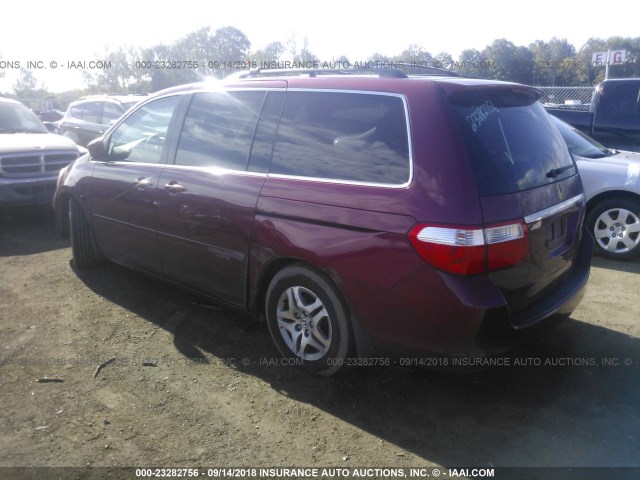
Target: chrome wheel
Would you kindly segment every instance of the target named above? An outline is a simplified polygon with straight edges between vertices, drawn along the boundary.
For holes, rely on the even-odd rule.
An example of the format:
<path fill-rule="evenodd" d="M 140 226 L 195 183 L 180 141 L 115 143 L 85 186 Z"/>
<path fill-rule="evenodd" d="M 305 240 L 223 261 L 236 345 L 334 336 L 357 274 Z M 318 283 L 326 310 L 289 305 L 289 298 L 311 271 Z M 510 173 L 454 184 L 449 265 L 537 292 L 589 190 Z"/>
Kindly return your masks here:
<path fill-rule="evenodd" d="M 630 252 L 638 247 L 640 243 L 640 218 L 633 212 L 624 208 L 612 208 L 601 213 L 597 218 L 595 222 L 593 232 L 599 247 L 605 251 L 612 254 L 621 254 Z"/>
<path fill-rule="evenodd" d="M 285 267 L 273 276 L 269 284 L 265 297 L 265 316 L 270 334 L 276 347 L 288 363 L 308 372 L 325 376 L 333 375 L 344 367 L 353 350 L 348 310 L 339 290 L 331 280 L 312 267 L 301 264 L 294 264 Z"/>
<path fill-rule="evenodd" d="M 332 335 L 332 328 L 329 313 L 320 299 L 310 290 L 301 286 L 292 286 L 284 291 L 279 298 L 277 306 L 277 321 L 279 330 L 286 345 L 295 355 L 304 360 L 311 361 L 319 360 L 325 356 L 331 347 Z"/>

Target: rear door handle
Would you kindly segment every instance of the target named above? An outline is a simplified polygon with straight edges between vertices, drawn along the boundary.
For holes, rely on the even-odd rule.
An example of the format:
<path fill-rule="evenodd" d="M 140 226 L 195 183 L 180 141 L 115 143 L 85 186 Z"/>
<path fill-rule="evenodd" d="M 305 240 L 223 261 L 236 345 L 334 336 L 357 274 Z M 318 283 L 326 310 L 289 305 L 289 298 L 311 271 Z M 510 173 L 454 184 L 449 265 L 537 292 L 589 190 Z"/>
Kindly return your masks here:
<path fill-rule="evenodd" d="M 186 191 L 188 189 L 187 188 L 181 185 L 176 181 L 171 181 L 165 185 L 164 188 L 171 194 L 175 194 Z"/>

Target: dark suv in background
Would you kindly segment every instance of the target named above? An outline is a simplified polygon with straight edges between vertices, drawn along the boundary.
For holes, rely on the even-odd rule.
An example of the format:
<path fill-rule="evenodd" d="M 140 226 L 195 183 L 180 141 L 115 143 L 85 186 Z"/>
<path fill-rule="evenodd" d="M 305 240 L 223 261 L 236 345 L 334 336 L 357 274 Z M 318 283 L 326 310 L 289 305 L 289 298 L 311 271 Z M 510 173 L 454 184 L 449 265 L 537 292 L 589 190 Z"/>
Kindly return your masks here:
<path fill-rule="evenodd" d="M 89 153 L 60 174 L 55 203 L 59 229 L 70 236 L 75 265 L 90 268 L 105 258 L 189 288 L 228 306 L 265 317 L 273 340 L 281 354 L 308 371 L 329 376 L 357 357 L 365 364 L 381 361 L 378 352 L 392 352 L 412 365 L 414 355 L 479 356 L 500 351 L 569 315 L 581 300 L 588 277 L 594 240 L 583 229 L 585 202 L 580 177 L 563 139 L 539 102 L 539 91 L 519 84 L 430 76 L 411 76 L 395 71 L 322 71 L 256 72 L 219 84 L 195 84 L 161 91 L 134 108 L 89 147 Z"/>
<path fill-rule="evenodd" d="M 59 133 L 71 139 L 77 144 L 85 146 L 94 139 L 104 134 L 107 129 L 130 108 L 147 96 L 145 95 L 99 95 L 84 97 L 70 104 L 64 116 L 59 123 Z"/>

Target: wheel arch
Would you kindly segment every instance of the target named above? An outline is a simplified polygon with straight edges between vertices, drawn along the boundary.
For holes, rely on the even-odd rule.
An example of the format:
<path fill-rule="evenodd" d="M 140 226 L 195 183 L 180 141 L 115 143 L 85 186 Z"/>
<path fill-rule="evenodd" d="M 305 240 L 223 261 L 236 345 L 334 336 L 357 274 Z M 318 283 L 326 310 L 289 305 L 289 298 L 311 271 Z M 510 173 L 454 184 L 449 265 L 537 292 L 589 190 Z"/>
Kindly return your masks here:
<path fill-rule="evenodd" d="M 254 284 L 254 292 L 251 296 L 250 305 L 250 310 L 258 314 L 261 322 L 265 321 L 264 309 L 266 300 L 266 295 L 271 282 L 278 272 L 290 266 L 300 266 L 311 270 L 333 286 L 345 312 L 348 317 L 348 325 L 354 342 L 355 352 L 358 357 L 365 357 L 373 352 L 373 349 L 366 333 L 358 319 L 353 313 L 351 308 L 340 286 L 340 282 L 337 274 L 325 271 L 306 261 L 297 258 L 289 257 L 282 257 L 273 260 L 264 266 L 258 273 L 257 278 Z"/>
<path fill-rule="evenodd" d="M 55 210 L 55 218 L 56 230 L 61 237 L 66 239 L 70 237 L 69 208 L 69 201 L 72 197 L 71 193 L 65 192 L 56 197 Z"/>
<path fill-rule="evenodd" d="M 606 201 L 619 198 L 632 200 L 640 202 L 640 195 L 630 191 L 624 190 L 611 190 L 602 192 L 588 200 L 587 205 L 587 212 L 589 212 L 599 204 Z"/>

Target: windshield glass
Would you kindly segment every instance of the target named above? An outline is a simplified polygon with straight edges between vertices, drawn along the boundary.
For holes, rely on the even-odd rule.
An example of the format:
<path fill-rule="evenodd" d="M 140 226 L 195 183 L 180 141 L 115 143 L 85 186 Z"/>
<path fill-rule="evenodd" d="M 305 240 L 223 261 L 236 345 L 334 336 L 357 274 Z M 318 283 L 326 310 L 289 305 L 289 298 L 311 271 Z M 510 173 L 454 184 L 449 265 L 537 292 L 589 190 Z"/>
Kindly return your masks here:
<path fill-rule="evenodd" d="M 581 157 L 593 159 L 606 157 L 611 155 L 611 151 L 607 148 L 588 136 L 561 120 L 552 116 L 554 122 L 565 141 L 571 153 Z"/>
<path fill-rule="evenodd" d="M 0 102 L 0 133 L 48 133 L 46 128 L 33 112 L 21 104 Z"/>
<path fill-rule="evenodd" d="M 478 184 L 480 194 L 484 196 L 506 194 L 542 186 L 577 174 L 577 170 L 563 139 L 542 106 L 538 103 L 535 91 L 529 89 L 509 87 L 489 87 L 453 94 L 449 99 L 457 118 L 462 135 Z"/>

